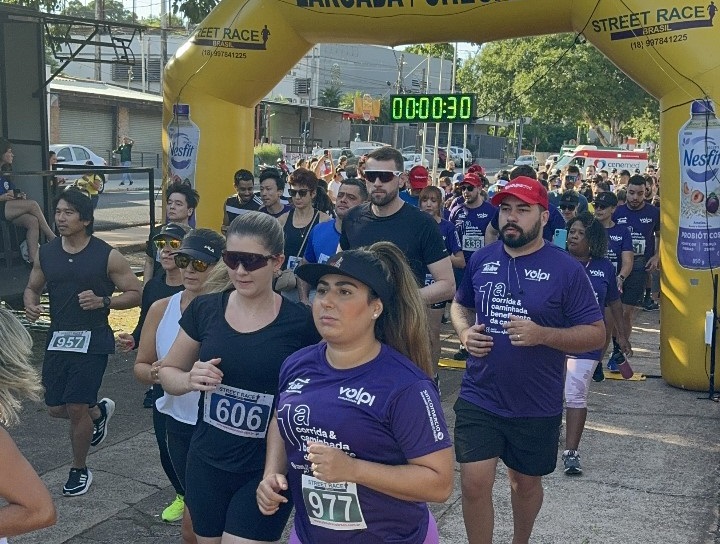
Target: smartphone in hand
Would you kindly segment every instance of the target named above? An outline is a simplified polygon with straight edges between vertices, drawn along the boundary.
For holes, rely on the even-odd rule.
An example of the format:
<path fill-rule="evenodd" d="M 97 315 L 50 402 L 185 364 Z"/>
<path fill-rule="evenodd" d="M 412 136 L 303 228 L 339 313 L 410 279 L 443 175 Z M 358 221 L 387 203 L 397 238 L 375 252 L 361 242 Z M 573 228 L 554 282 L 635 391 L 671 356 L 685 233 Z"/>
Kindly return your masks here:
<path fill-rule="evenodd" d="M 554 233 L 553 240 L 553 244 L 565 250 L 566 250 L 567 246 L 567 229 L 556 229 Z"/>

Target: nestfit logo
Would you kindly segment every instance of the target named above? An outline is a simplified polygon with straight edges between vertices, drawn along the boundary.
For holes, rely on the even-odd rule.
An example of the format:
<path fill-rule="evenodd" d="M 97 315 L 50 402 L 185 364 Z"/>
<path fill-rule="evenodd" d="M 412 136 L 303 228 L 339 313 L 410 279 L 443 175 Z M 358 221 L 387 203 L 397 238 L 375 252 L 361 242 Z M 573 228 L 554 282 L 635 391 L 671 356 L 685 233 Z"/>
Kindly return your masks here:
<path fill-rule="evenodd" d="M 499 260 L 494 262 L 490 262 L 483 265 L 482 273 L 493 274 L 497 274 L 499 269 L 500 264 Z"/>
<path fill-rule="evenodd" d="M 528 280 L 540 282 L 541 281 L 546 281 L 550 279 L 550 274 L 542 271 L 542 269 L 532 270 L 524 269 L 525 277 Z"/>
<path fill-rule="evenodd" d="M 340 387 L 340 394 L 338 398 L 340 400 L 348 401 L 358 405 L 365 404 L 371 407 L 375 399 L 375 395 L 372 395 L 364 390 L 362 387 L 358 389 L 346 387 Z"/>

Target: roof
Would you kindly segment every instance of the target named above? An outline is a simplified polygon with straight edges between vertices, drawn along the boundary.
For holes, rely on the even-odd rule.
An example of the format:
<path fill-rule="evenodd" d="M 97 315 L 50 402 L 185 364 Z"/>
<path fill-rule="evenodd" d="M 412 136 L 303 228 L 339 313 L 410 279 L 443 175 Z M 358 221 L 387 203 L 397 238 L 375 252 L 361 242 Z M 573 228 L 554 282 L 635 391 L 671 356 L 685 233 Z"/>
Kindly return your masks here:
<path fill-rule="evenodd" d="M 85 80 L 57 77 L 50 84 L 50 92 L 67 92 L 90 95 L 97 97 L 101 97 L 125 100 L 128 101 L 140 101 L 157 103 L 161 104 L 163 101 L 162 95 L 151 93 L 145 93 L 135 90 L 109 84 L 101 81 Z"/>

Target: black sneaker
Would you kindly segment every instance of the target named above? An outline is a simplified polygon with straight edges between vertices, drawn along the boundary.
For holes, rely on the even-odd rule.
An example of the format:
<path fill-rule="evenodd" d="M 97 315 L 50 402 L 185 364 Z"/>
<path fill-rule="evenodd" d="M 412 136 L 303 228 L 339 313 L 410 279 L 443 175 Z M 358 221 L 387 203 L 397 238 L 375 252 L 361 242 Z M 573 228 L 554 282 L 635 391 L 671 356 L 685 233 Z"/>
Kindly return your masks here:
<path fill-rule="evenodd" d="M 153 390 L 152 385 L 146 392 L 143 401 L 143 407 L 148 409 L 152 408 L 154 403 L 153 400 Z"/>
<path fill-rule="evenodd" d="M 605 378 L 602 365 L 602 361 L 599 361 L 595 369 L 592 377 L 593 381 L 597 382 L 601 382 L 605 380 Z"/>
<path fill-rule="evenodd" d="M 653 299 L 649 299 L 646 303 L 643 308 L 643 310 L 648 312 L 652 311 L 656 311 L 659 310 L 659 304 L 655 301 Z"/>
<path fill-rule="evenodd" d="M 468 351 L 463 347 L 461 347 L 458 352 L 457 352 L 453 355 L 453 359 L 459 361 L 466 361 L 469 355 Z"/>
<path fill-rule="evenodd" d="M 121 186 L 125 185 L 125 182 L 123 181 L 121 181 L 119 185 Z"/>
<path fill-rule="evenodd" d="M 566 450 L 562 455 L 563 462 L 564 466 L 564 473 L 571 476 L 574 475 L 582 475 L 582 469 L 580 463 L 580 458 L 579 453 L 575 450 Z"/>
<path fill-rule="evenodd" d="M 131 179 L 128 184 L 129 185 L 133 185 L 133 181 Z"/>
<path fill-rule="evenodd" d="M 87 467 L 82 469 L 73 468 L 70 470 L 69 477 L 66 484 L 63 487 L 63 496 L 78 496 L 87 493 L 92 482 L 92 473 Z"/>
<path fill-rule="evenodd" d="M 93 435 L 91 441 L 91 446 L 98 446 L 104 441 L 107 436 L 108 424 L 115 410 L 115 402 L 108 398 L 103 398 L 97 405 L 101 413 L 101 417 L 94 421 L 94 426 Z"/>

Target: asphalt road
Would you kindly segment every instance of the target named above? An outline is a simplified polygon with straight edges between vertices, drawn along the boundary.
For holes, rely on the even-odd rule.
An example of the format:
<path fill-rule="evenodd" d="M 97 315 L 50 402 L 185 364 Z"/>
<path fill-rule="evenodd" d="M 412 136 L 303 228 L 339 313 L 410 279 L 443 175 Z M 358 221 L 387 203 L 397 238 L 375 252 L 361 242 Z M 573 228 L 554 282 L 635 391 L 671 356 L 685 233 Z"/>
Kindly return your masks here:
<path fill-rule="evenodd" d="M 95 229 L 99 231 L 106 231 L 130 226 L 145 225 L 150 223 L 150 196 L 148 190 L 111 191 L 106 190 L 100 197 L 98 206 L 95 212 Z M 158 219 L 161 215 L 161 195 L 155 196 L 155 212 Z"/>

